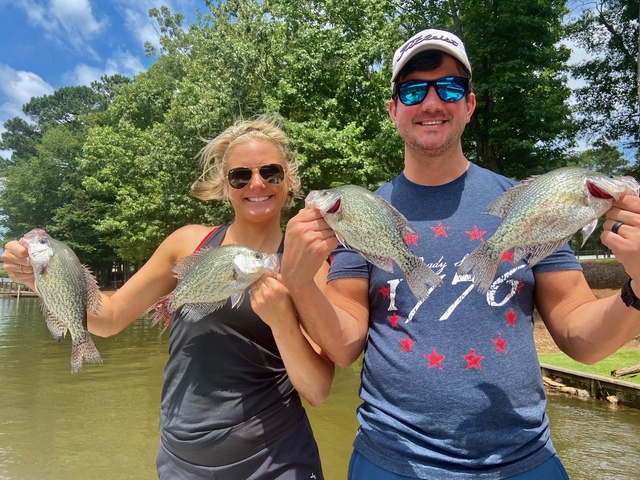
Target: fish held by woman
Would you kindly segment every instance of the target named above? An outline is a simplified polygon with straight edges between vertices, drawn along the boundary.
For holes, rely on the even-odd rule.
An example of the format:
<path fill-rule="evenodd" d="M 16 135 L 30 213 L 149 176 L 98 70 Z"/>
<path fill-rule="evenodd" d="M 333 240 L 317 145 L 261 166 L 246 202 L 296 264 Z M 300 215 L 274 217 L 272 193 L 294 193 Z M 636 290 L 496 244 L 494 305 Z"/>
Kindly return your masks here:
<path fill-rule="evenodd" d="M 531 268 L 569 241 L 582 228 L 583 244 L 595 229 L 599 218 L 610 208 L 613 202 L 625 195 L 638 196 L 639 185 L 632 176 L 611 176 L 577 167 L 565 167 L 527 179 L 503 193 L 488 206 L 485 213 L 502 217 L 502 222 L 491 236 L 464 259 L 458 270 L 458 275 L 463 275 L 471 271 L 478 291 L 483 294 L 488 291 L 505 252 L 514 248 L 514 263 L 525 258 Z"/>
<path fill-rule="evenodd" d="M 279 255 L 266 253 L 241 245 L 223 245 L 218 247 L 202 249 L 179 260 L 173 269 L 174 275 L 178 280 L 178 284 L 174 290 L 154 305 L 156 310 L 153 316 L 152 325 L 163 322 L 163 332 L 170 325 L 173 315 L 178 308 L 183 306 L 184 317 L 185 321 L 194 322 L 222 307 L 230 299 L 233 307 L 237 308 L 242 302 L 245 296 L 245 291 L 265 273 L 275 278 L 279 270 L 280 262 Z"/>
<path fill-rule="evenodd" d="M 353 185 L 344 185 L 336 188 L 310 191 L 305 200 L 306 206 L 318 209 L 327 223 L 334 231 L 337 238 L 344 247 L 353 249 L 374 265 L 389 273 L 393 273 L 393 261 L 397 264 L 402 271 L 412 292 L 418 300 L 423 301 L 428 297 L 432 289 L 442 284 L 441 278 L 413 252 L 411 252 L 403 236 L 416 233 L 407 219 L 386 200 L 364 188 Z"/>
<path fill-rule="evenodd" d="M 20 239 L 20 243 L 27 249 L 34 272 L 36 290 L 40 297 L 47 327 L 55 340 L 60 341 L 69 331 L 72 338 L 71 373 L 77 373 L 82 367 L 84 362 L 91 364 L 102 364 L 102 359 L 87 329 L 87 310 L 97 313 L 100 306 L 100 292 L 95 278 L 89 270 L 81 264 L 77 256 L 66 244 L 53 238 L 42 229 L 36 228 L 27 233 Z"/>

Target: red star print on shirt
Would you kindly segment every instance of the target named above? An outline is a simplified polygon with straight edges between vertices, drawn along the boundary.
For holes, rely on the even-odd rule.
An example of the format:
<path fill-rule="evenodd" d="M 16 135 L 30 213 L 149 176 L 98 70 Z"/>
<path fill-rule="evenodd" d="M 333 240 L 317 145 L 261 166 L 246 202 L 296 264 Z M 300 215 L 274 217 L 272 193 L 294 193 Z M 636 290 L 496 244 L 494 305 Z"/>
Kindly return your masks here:
<path fill-rule="evenodd" d="M 407 351 L 411 353 L 412 351 L 412 347 L 416 342 L 410 339 L 411 338 L 407 335 L 405 339 L 401 340 L 399 340 L 399 342 L 402 346 L 402 348 L 401 352 L 403 352 Z"/>
<path fill-rule="evenodd" d="M 389 320 L 391 324 L 392 328 L 397 328 L 397 325 L 399 321 L 402 317 L 401 317 L 394 313 L 393 315 L 388 317 Z"/>
<path fill-rule="evenodd" d="M 487 232 L 485 231 L 480 231 L 477 226 L 474 226 L 474 229 L 470 231 L 466 231 L 466 233 L 470 235 L 470 241 L 476 240 L 480 240 L 481 242 L 485 242 L 482 236 Z"/>
<path fill-rule="evenodd" d="M 448 230 L 452 227 L 448 226 L 444 226 L 441 221 L 436 227 L 429 227 L 435 232 L 434 237 L 435 238 L 439 236 L 449 237 L 448 236 L 445 230 Z"/>
<path fill-rule="evenodd" d="M 412 244 L 417 246 L 417 240 L 419 236 L 418 234 L 408 234 L 403 237 L 407 245 L 411 245 Z"/>
<path fill-rule="evenodd" d="M 514 252 L 512 251 L 507 251 L 503 253 L 501 260 L 501 262 L 508 261 L 512 263 L 514 263 Z"/>
<path fill-rule="evenodd" d="M 467 364 L 466 369 L 475 368 L 479 370 L 482 370 L 480 363 L 481 360 L 485 358 L 484 356 L 480 356 L 476 355 L 475 350 L 471 347 L 470 353 L 466 355 L 461 355 L 467 360 Z"/>
<path fill-rule="evenodd" d="M 442 370 L 443 369 L 442 364 L 442 360 L 447 357 L 443 355 L 438 355 L 435 348 L 434 348 L 431 353 L 432 354 L 426 355 L 428 354 L 424 354 L 424 356 L 429 362 L 428 368 L 436 367 Z"/>
<path fill-rule="evenodd" d="M 390 294 L 390 287 L 382 287 L 379 289 L 379 293 L 385 298 L 389 298 Z"/>
<path fill-rule="evenodd" d="M 505 313 L 505 315 L 507 319 L 507 325 L 510 325 L 515 326 L 515 321 L 518 315 L 514 312 L 512 307 L 510 307 L 510 309 L 508 313 Z"/>
<path fill-rule="evenodd" d="M 498 333 L 498 337 L 495 339 L 491 339 L 491 343 L 492 341 L 496 346 L 496 353 L 504 352 L 505 354 L 508 353 L 506 349 L 506 344 L 509 342 L 501 338 L 501 333 Z"/>

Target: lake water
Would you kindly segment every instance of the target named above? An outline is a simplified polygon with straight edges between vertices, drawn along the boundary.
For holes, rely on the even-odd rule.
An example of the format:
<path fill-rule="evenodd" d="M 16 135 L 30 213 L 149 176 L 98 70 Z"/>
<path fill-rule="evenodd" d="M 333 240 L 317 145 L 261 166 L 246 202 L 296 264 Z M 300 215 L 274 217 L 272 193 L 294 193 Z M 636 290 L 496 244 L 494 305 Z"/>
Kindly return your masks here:
<path fill-rule="evenodd" d="M 93 337 L 105 363 L 101 366 L 86 365 L 76 376 L 70 373 L 70 337 L 59 343 L 52 339 L 44 323 L 38 299 L 0 297 L 0 480 L 155 480 L 155 458 L 158 442 L 158 415 L 163 366 L 166 358 L 168 334 L 159 337 L 159 328 L 150 328 L 146 320 L 138 320 L 117 336 L 106 339 Z M 613 406 L 600 401 L 551 396 L 548 409 L 554 443 L 572 479 L 583 480 L 636 480 L 640 478 L 640 410 Z M 352 442 L 357 426 L 355 411 L 358 404 L 359 365 L 338 370 L 330 398 L 321 407 L 307 407 L 319 445 L 327 480 L 345 480 Z"/>

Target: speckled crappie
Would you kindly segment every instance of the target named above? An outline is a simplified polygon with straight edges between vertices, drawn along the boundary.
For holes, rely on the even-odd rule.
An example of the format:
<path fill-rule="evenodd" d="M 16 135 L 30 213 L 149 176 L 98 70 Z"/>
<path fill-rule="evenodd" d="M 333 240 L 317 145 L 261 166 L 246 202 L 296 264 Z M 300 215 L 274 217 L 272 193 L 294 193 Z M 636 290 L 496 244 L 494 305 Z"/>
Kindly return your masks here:
<path fill-rule="evenodd" d="M 441 285 L 442 281 L 438 275 L 410 250 L 404 238 L 405 235 L 416 233 L 407 219 L 386 200 L 364 188 L 353 185 L 344 185 L 336 188 L 310 191 L 305 200 L 305 205 L 318 209 L 327 223 L 334 231 L 341 244 L 356 251 L 372 264 L 389 273 L 393 273 L 395 262 L 402 271 L 411 290 L 417 299 L 422 301 L 427 298 L 432 288 Z"/>
<path fill-rule="evenodd" d="M 582 229 L 583 243 L 596 228 L 598 220 L 611 206 L 614 200 L 618 200 L 624 195 L 638 195 L 639 185 L 633 177 L 621 176 L 609 176 L 577 167 L 564 167 L 539 176 L 532 177 L 506 191 L 488 206 L 485 213 L 502 217 L 502 222 L 489 239 L 475 250 L 463 261 L 458 270 L 459 276 L 471 271 L 478 291 L 485 294 L 493 281 L 504 252 L 514 248 L 514 263 L 526 258 L 530 268 L 568 242 L 577 231 Z"/>
<path fill-rule="evenodd" d="M 179 284 L 172 292 L 157 303 L 153 321 L 154 325 L 162 320 L 165 330 L 170 324 L 174 313 L 182 305 L 185 321 L 195 322 L 220 308 L 230 299 L 232 307 L 238 307 L 243 301 L 246 290 L 264 274 L 276 277 L 280 264 L 279 255 L 264 253 L 242 245 L 224 245 L 219 247 L 202 249 L 179 260 L 173 269 Z"/>
<path fill-rule="evenodd" d="M 40 297 L 47 327 L 54 338 L 59 341 L 69 332 L 72 338 L 71 372 L 76 373 L 81 369 L 84 361 L 91 364 L 102 364 L 101 357 L 87 329 L 87 310 L 98 313 L 100 302 L 100 293 L 95 278 L 87 268 L 82 265 L 76 255 L 67 245 L 49 236 L 44 230 L 37 228 L 29 232 L 20 239 L 20 243 L 26 247 L 34 270 L 35 287 Z"/>

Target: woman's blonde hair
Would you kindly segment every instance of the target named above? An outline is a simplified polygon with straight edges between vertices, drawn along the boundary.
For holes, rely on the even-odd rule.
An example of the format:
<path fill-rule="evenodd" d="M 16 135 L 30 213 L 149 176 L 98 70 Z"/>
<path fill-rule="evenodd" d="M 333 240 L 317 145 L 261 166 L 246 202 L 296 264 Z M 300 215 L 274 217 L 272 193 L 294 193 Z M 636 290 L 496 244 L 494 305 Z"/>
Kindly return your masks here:
<path fill-rule="evenodd" d="M 191 187 L 191 194 L 195 197 L 202 200 L 227 200 L 227 194 L 224 184 L 227 154 L 232 145 L 245 144 L 259 139 L 273 142 L 280 149 L 281 157 L 286 162 L 285 173 L 285 182 L 289 187 L 285 208 L 291 207 L 295 199 L 300 196 L 301 184 L 298 174 L 298 167 L 290 147 L 289 140 L 284 133 L 277 116 L 263 114 L 248 120 L 238 120 L 215 138 L 207 143 L 200 153 L 201 164 L 203 169 L 201 176 Z"/>

